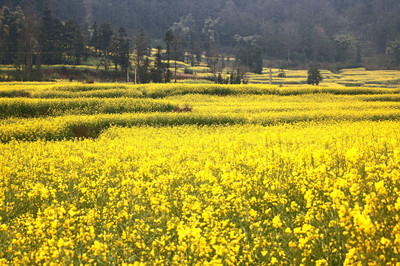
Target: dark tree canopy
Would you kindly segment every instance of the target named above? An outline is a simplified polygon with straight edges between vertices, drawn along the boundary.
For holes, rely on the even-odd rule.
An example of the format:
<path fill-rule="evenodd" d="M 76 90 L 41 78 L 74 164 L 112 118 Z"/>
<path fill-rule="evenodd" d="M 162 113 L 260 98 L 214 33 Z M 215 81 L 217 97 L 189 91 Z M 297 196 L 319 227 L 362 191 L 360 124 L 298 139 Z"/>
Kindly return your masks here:
<path fill-rule="evenodd" d="M 53 17 L 52 13 L 49 9 L 45 9 L 39 26 L 40 31 L 39 36 L 39 43 L 41 48 L 42 60 L 43 64 L 59 64 L 63 63 L 63 53 L 65 49 L 65 27 L 60 19 Z"/>
<path fill-rule="evenodd" d="M 98 36 L 98 47 L 103 53 L 103 54 L 107 56 L 109 47 L 110 47 L 111 41 L 111 39 L 113 35 L 114 34 L 110 24 L 108 23 L 102 23 L 100 26 Z"/>
<path fill-rule="evenodd" d="M 307 81 L 308 84 L 316 85 L 320 85 L 319 84 L 323 79 L 322 74 L 321 76 L 320 71 L 315 65 L 311 65 L 308 70 L 308 74 Z"/>
<path fill-rule="evenodd" d="M 85 49 L 85 45 L 84 38 L 81 31 L 80 27 L 76 20 L 72 19 L 69 19 L 65 24 L 65 45 L 66 53 L 68 56 L 70 60 L 74 65 L 79 64 L 81 63 L 81 59 L 84 54 Z"/>
<path fill-rule="evenodd" d="M 25 17 L 21 9 L 18 9 L 13 12 L 7 7 L 3 6 L 3 7 L 0 11 L 0 47 L 1 51 L 0 56 L 1 56 L 0 60 L 2 64 L 14 64 L 18 58 L 19 48 L 20 43 L 22 38 L 25 25 Z"/>
<path fill-rule="evenodd" d="M 110 45 L 110 51 L 112 55 L 112 59 L 115 65 L 116 71 L 118 65 L 121 67 L 122 71 L 126 72 L 130 66 L 129 56 L 130 54 L 130 43 L 126 32 L 124 28 L 120 28 L 117 34 L 113 35 Z"/>

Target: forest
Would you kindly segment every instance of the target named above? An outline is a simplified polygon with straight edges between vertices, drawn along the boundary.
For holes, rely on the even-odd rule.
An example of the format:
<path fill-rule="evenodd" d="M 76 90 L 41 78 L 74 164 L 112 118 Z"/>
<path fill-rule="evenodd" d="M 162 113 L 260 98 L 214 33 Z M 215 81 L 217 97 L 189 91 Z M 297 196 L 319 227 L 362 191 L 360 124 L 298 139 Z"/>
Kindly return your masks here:
<path fill-rule="evenodd" d="M 0 20 L 0 45 L 2 49 L 1 64 L 25 65 L 29 73 L 33 64 L 78 64 L 89 55 L 101 56 L 116 66 L 120 65 L 121 70 L 128 68 L 127 55 L 138 46 L 168 49 L 162 59 L 184 60 L 185 53 L 191 55 L 185 59 L 195 65 L 204 54 L 211 71 L 215 71 L 216 61 L 233 56 L 238 64 L 246 66 L 249 71 L 260 73 L 264 65 L 282 68 L 307 68 L 310 63 L 317 63 L 327 68 L 334 69 L 357 67 L 365 67 L 373 69 L 397 69 L 400 62 L 400 2 L 396 0 L 292 0 L 286 1 L 270 0 L 262 1 L 224 0 L 184 1 L 100 0 L 1 0 L 2 9 Z M 144 61 L 142 51 L 135 51 L 137 56 Z"/>

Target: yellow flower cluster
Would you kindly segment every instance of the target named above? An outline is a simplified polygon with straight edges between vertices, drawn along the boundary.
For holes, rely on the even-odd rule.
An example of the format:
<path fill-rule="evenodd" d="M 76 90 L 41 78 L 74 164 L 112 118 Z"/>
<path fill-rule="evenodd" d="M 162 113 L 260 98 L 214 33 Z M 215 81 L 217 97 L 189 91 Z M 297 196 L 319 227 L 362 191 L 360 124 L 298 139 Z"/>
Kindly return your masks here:
<path fill-rule="evenodd" d="M 334 265 L 347 264 L 394 265 L 400 261 L 400 123 L 396 121 L 368 122 L 342 122 L 307 122 L 271 126 L 251 125 L 202 126 L 186 125 L 171 127 L 155 127 L 147 126 L 127 128 L 112 127 L 95 139 L 60 141 L 11 142 L 0 144 L 0 263 L 25 264 L 60 264 L 187 265 L 263 265 L 272 264 L 287 265 L 298 264 Z"/>
<path fill-rule="evenodd" d="M 400 262 L 400 119 L 399 89 L 327 87 L 289 87 L 242 85 L 170 84 L 129 85 L 123 84 L 35 83 L 6 83 L 0 89 L 0 206 L 0 264 L 50 264 L 195 265 L 354 265 L 394 265 Z M 171 110 L 174 106 L 190 106 L 192 112 L 176 113 Z"/>
<path fill-rule="evenodd" d="M 0 116 L 7 119 L 0 119 L 0 141 L 5 142 L 15 139 L 20 140 L 60 140 L 78 137 L 97 137 L 99 133 L 112 125 L 125 126 L 145 125 L 158 126 L 162 125 L 173 126 L 186 124 L 208 125 L 245 124 L 243 123 L 268 125 L 282 123 L 293 123 L 303 121 L 335 121 L 390 120 L 399 118 L 400 100 L 397 90 L 367 88 L 340 88 L 284 87 L 280 88 L 265 86 L 237 86 L 153 84 L 140 86 L 128 85 L 84 84 L 71 84 L 35 85 L 21 85 L 9 83 L 1 89 L 4 93 L 22 95 L 27 92 L 36 97 L 61 93 L 68 98 L 46 99 L 0 98 Z M 188 113 L 172 113 L 174 106 L 182 106 L 189 105 L 193 111 Z M 116 89 L 120 92 L 116 95 L 137 94 L 144 98 L 127 97 L 113 98 Z M 99 93 L 106 98 L 90 97 L 82 98 L 82 93 L 90 94 Z M 215 94 L 229 94 L 223 97 Z M 152 99 L 159 96 L 163 99 Z"/>
<path fill-rule="evenodd" d="M 318 86 L 299 84 L 292 86 L 265 85 L 261 84 L 235 85 L 201 84 L 176 84 L 172 83 L 168 84 L 147 84 L 135 85 L 123 83 L 116 83 L 112 84 L 106 83 L 85 84 L 79 83 L 45 82 L 47 83 L 6 82 L 1 85 L 0 92 L 0 97 L 20 97 L 43 98 L 79 98 L 86 97 L 109 98 L 121 97 L 140 98 L 144 97 L 159 98 L 176 95 L 195 94 L 218 95 L 296 95 L 328 93 L 339 95 L 384 94 L 399 94 L 399 89 L 376 87 L 345 87 L 340 85 Z"/>

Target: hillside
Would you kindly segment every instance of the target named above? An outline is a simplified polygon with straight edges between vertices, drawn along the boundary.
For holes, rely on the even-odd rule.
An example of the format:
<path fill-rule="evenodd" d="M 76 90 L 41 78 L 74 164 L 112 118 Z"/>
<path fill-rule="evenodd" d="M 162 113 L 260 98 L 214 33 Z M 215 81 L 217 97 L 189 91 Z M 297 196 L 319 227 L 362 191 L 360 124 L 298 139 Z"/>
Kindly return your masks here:
<path fill-rule="evenodd" d="M 346 62 L 344 67 L 365 66 L 372 68 L 384 68 L 397 65 L 394 59 L 384 54 L 394 40 L 400 38 L 400 2 L 396 0 L 295 0 L 284 1 L 270 0 L 212 0 L 195 1 L 191 0 L 169 0 L 165 1 L 153 0 L 57 0 L 0 0 L 0 5 L 12 8 L 20 5 L 24 12 L 39 19 L 45 6 L 50 8 L 57 17 L 64 21 L 71 18 L 78 20 L 82 27 L 87 30 L 95 23 L 99 24 L 109 22 L 115 30 L 123 26 L 129 35 L 134 36 L 140 28 L 151 38 L 153 45 L 161 44 L 166 31 L 171 28 L 180 33 L 187 47 L 193 42 L 201 44 L 203 50 L 211 41 L 227 54 L 237 53 L 233 49 L 248 44 L 251 40 L 257 43 L 266 59 L 286 61 L 284 67 L 292 67 L 298 65 L 306 65 L 310 62 L 323 62 L 327 63 Z"/>

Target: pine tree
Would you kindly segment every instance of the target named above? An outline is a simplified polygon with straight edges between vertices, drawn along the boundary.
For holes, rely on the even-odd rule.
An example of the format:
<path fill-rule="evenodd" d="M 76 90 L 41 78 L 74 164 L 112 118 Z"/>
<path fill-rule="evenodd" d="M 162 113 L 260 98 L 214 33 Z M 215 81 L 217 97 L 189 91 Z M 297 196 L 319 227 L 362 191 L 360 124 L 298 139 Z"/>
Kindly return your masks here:
<path fill-rule="evenodd" d="M 150 78 L 149 71 L 150 63 L 149 58 L 146 57 L 143 61 L 143 63 L 138 70 L 139 82 L 140 83 L 144 84 L 145 83 L 149 83 L 151 79 Z"/>
<path fill-rule="evenodd" d="M 99 35 L 98 26 L 96 22 L 94 22 L 93 26 L 91 28 L 91 36 L 90 40 L 89 45 L 93 46 L 95 50 L 95 55 L 97 55 L 97 51 L 99 48 Z"/>
<path fill-rule="evenodd" d="M 183 47 L 183 43 L 182 39 L 180 35 L 175 33 L 174 36 L 172 44 L 172 58 L 174 61 L 174 72 L 175 84 L 177 81 L 177 61 L 179 60 L 183 61 L 184 59 L 184 55 L 185 53 Z"/>
<path fill-rule="evenodd" d="M 67 55 L 71 58 L 72 58 L 73 62 L 74 65 L 79 64 L 80 64 L 81 60 L 81 58 L 85 49 L 85 45 L 83 36 L 79 25 L 77 21 L 73 19 L 69 19 L 65 24 L 65 47 Z"/>
<path fill-rule="evenodd" d="M 156 55 L 155 55 L 154 68 L 151 69 L 151 77 L 152 81 L 156 83 L 161 83 L 163 80 L 163 75 L 165 68 L 164 64 L 162 62 L 162 58 L 161 51 L 162 47 L 160 46 L 158 46 L 156 47 L 157 51 Z"/>
<path fill-rule="evenodd" d="M 14 12 L 12 12 L 4 5 L 0 12 L 0 38 L 1 60 L 1 64 L 13 64 L 17 62 L 17 59 L 20 52 L 19 49 L 19 44 L 21 41 L 22 35 L 25 25 L 25 17 L 21 9 L 19 8 Z"/>
<path fill-rule="evenodd" d="M 223 79 L 221 73 L 219 73 L 217 77 L 217 79 L 216 83 L 219 84 L 223 84 Z"/>
<path fill-rule="evenodd" d="M 235 75 L 233 70 L 230 75 L 229 82 L 231 84 L 235 84 L 236 80 Z"/>
<path fill-rule="evenodd" d="M 22 37 L 20 40 L 19 45 L 18 64 L 22 65 L 23 73 L 23 80 L 32 80 L 33 68 L 34 60 L 37 56 L 37 41 L 36 30 L 37 28 L 34 19 L 27 17 L 25 20 L 25 24 L 22 33 Z M 39 69 L 38 61 L 40 60 L 36 60 L 36 64 Z M 37 77 L 40 77 L 40 72 L 36 72 L 38 73 Z"/>
<path fill-rule="evenodd" d="M 149 81 L 148 72 L 147 74 L 149 67 L 149 63 L 148 58 L 145 58 L 146 55 L 148 50 L 147 38 L 143 30 L 141 29 L 135 37 L 135 52 L 134 56 L 135 66 L 136 67 L 139 78 L 140 83 L 148 83 Z"/>
<path fill-rule="evenodd" d="M 114 33 L 113 32 L 109 23 L 104 23 L 100 25 L 98 39 L 98 49 L 102 51 L 104 56 L 108 57 L 108 50 L 110 46 L 111 42 L 111 39 Z"/>
<path fill-rule="evenodd" d="M 261 74 L 263 69 L 263 56 L 262 49 L 258 46 L 254 48 L 253 53 L 253 64 L 252 71 L 256 74 Z"/>
<path fill-rule="evenodd" d="M 174 39 L 174 35 L 171 29 L 170 29 L 166 32 L 165 36 L 164 41 L 167 47 L 166 51 L 167 57 L 168 67 L 169 69 L 169 62 L 171 58 L 171 49 Z"/>
<path fill-rule="evenodd" d="M 65 27 L 59 19 L 53 17 L 49 9 L 45 9 L 40 23 L 40 27 L 39 42 L 41 49 L 43 63 L 48 65 L 59 64 L 63 63 L 63 53 L 65 49 Z"/>
<path fill-rule="evenodd" d="M 312 65 L 309 67 L 308 74 L 307 83 L 310 84 L 315 85 L 319 85 L 320 81 L 324 80 L 323 79 L 318 68 L 314 65 Z"/>
<path fill-rule="evenodd" d="M 241 74 L 239 68 L 237 70 L 236 79 L 235 83 L 237 84 L 241 84 Z"/>
<path fill-rule="evenodd" d="M 166 51 L 167 57 L 167 69 L 165 77 L 165 82 L 167 83 L 171 81 L 171 78 L 172 74 L 170 70 L 170 66 L 171 52 L 172 45 L 174 40 L 174 36 L 172 31 L 170 28 L 166 33 L 165 35 L 164 42 L 165 43 L 167 47 Z"/>
<path fill-rule="evenodd" d="M 128 37 L 124 28 L 120 28 L 117 34 L 113 35 L 110 46 L 111 58 L 115 65 L 115 70 L 117 70 L 117 66 L 120 65 L 123 72 L 127 71 L 130 65 L 129 55 L 130 53 L 130 46 Z"/>

